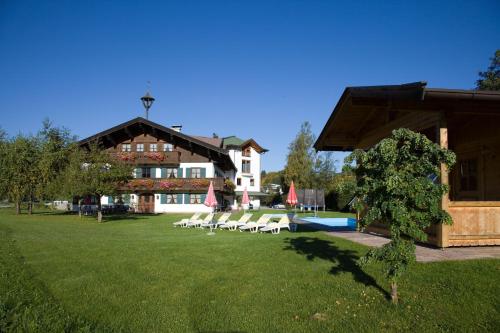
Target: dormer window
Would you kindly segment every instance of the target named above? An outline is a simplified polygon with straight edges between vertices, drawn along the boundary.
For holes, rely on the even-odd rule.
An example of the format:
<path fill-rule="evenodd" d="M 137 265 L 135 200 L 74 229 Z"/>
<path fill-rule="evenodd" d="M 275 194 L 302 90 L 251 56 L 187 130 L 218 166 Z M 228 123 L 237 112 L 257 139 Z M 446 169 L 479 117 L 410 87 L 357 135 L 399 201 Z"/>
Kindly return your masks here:
<path fill-rule="evenodd" d="M 249 147 L 245 148 L 242 152 L 242 156 L 247 157 L 251 157 L 251 147 Z"/>

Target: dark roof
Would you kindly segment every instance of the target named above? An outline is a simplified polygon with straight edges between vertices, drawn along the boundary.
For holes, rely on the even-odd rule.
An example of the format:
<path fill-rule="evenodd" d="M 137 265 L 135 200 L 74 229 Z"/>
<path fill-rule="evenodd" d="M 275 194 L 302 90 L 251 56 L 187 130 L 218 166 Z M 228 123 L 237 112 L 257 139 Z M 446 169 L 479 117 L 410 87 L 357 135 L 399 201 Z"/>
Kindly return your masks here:
<path fill-rule="evenodd" d="M 130 138 L 144 133 L 164 139 L 170 142 L 174 141 L 178 145 L 188 147 L 200 155 L 208 157 L 222 164 L 223 168 L 228 169 L 236 169 L 226 150 L 211 144 L 192 136 L 187 135 L 167 127 L 161 125 L 141 117 L 138 117 L 133 119 L 79 141 L 79 145 L 83 147 L 92 142 L 96 142 L 105 148 L 113 147 L 118 143 L 126 140 Z"/>
<path fill-rule="evenodd" d="M 427 88 L 426 81 L 420 81 L 398 85 L 365 86 L 351 87 L 346 87 L 325 125 L 314 146 L 316 150 L 351 150 L 355 148 L 356 137 L 366 124 L 370 122 L 370 119 L 377 116 L 377 109 L 390 108 L 397 110 L 429 111 L 439 113 L 452 111 L 474 113 L 479 105 L 481 113 L 500 113 L 500 91 L 461 90 L 457 89 Z"/>
<path fill-rule="evenodd" d="M 192 137 L 204 142 L 205 142 L 214 146 L 220 148 L 222 143 L 222 139 L 217 137 L 216 138 L 212 137 L 199 136 L 195 136 L 193 135 Z"/>

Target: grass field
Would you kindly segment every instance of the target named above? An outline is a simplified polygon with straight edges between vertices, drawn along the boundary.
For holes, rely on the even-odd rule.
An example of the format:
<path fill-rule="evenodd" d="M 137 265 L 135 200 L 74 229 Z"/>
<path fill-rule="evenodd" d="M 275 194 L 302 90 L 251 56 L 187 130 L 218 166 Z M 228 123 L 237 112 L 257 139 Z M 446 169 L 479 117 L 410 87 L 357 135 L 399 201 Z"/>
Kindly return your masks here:
<path fill-rule="evenodd" d="M 71 215 L 43 213 L 15 216 L 10 209 L 0 209 L 0 331 L 99 331 L 166 332 L 301 332 L 446 331 L 494 331 L 500 327 L 500 260 L 485 260 L 415 264 L 400 285 L 401 304 L 395 307 L 387 301 L 387 286 L 377 266 L 362 270 L 354 264 L 358 257 L 367 251 L 366 247 L 328 236 L 320 232 L 283 232 L 278 235 L 218 231 L 215 236 L 206 236 L 206 230 L 175 228 L 170 224 L 186 215 L 169 215 L 114 217 L 99 225 L 93 218 L 81 218 Z M 339 214 L 321 213 L 330 216 Z"/>

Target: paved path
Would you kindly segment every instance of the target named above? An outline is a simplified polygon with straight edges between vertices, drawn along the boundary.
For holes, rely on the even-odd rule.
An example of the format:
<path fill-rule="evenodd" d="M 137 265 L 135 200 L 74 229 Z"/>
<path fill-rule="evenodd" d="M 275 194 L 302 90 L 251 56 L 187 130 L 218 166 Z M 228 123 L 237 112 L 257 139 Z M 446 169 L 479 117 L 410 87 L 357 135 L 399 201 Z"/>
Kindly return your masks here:
<path fill-rule="evenodd" d="M 486 258 L 500 258 L 500 246 L 459 247 L 454 247 L 442 249 L 434 248 L 420 245 L 416 245 L 416 251 L 417 261 L 422 262 L 427 262 L 453 260 L 462 260 Z M 352 231 L 336 231 L 332 232 L 325 232 L 328 234 L 337 237 L 342 238 L 365 245 L 375 247 L 379 247 L 389 242 L 389 239 L 382 236 L 369 233 L 363 233 Z"/>

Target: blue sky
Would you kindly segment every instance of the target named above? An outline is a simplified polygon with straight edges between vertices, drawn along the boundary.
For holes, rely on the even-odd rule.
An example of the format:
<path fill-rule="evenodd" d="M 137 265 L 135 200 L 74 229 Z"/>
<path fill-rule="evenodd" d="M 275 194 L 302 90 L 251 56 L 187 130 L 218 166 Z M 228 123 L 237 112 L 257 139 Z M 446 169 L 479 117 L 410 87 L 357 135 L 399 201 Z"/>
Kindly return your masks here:
<path fill-rule="evenodd" d="M 263 158 L 263 169 L 280 170 L 285 162 L 288 144 L 295 136 L 302 122 L 308 120 L 318 136 L 345 86 L 395 84 L 424 80 L 432 87 L 473 88 L 478 71 L 486 68 L 495 49 L 500 47 L 500 1 L 355 1 L 176 1 L 6 1 L 0 2 L 0 126 L 11 134 L 37 132 L 44 117 L 48 117 L 57 125 L 65 126 L 82 138 L 144 114 L 139 99 L 146 91 L 146 81 L 151 81 L 151 92 L 157 99 L 150 112 L 150 119 L 165 125 L 182 124 L 187 134 L 251 137 L 270 150 Z"/>

